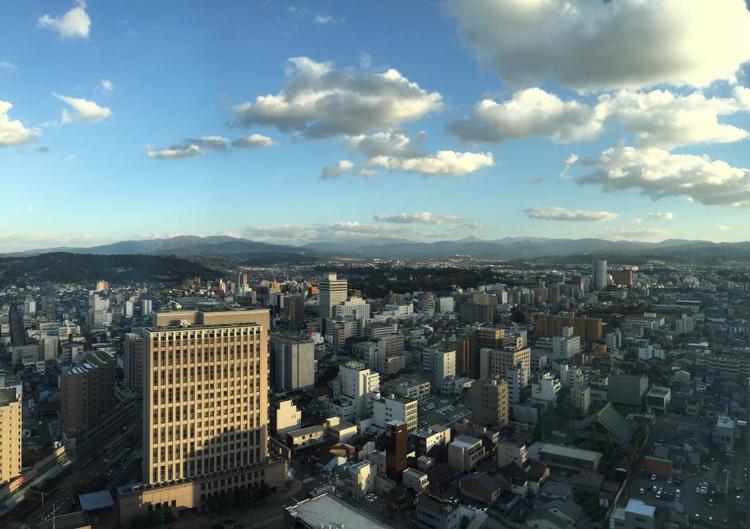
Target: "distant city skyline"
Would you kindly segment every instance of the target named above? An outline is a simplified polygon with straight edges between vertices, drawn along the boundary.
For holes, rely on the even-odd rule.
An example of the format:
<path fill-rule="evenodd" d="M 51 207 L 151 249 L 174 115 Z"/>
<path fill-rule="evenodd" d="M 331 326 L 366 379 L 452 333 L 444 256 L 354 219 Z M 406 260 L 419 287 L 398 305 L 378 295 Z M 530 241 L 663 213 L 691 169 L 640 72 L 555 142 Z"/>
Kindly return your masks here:
<path fill-rule="evenodd" d="M 746 1 L 700 2 L 620 0 L 616 2 L 484 0 L 337 2 L 129 2 L 126 10 L 105 2 L 47 1 L 0 3 L 0 253 L 58 246 L 88 246 L 124 240 L 187 235 L 229 235 L 284 245 L 343 238 L 394 237 L 423 241 L 517 236 L 652 241 L 675 238 L 733 242 L 746 240 L 750 222 L 750 81 L 750 13 Z"/>

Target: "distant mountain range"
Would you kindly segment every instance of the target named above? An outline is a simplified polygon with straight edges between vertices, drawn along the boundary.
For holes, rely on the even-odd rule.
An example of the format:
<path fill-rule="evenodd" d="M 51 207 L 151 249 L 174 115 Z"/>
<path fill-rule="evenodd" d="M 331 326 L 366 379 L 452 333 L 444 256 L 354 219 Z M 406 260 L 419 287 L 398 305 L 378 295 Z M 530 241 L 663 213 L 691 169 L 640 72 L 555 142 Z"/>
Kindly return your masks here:
<path fill-rule="evenodd" d="M 427 243 L 393 238 L 367 238 L 312 242 L 302 246 L 272 244 L 225 236 L 182 236 L 165 239 L 133 240 L 85 248 L 60 248 L 22 252 L 22 257 L 57 252 L 100 255 L 150 255 L 221 259 L 243 263 L 313 262 L 335 257 L 394 259 L 441 259 L 465 256 L 481 259 L 508 260 L 566 257 L 591 258 L 647 258 L 681 260 L 695 262 L 750 261 L 750 242 L 726 243 L 672 239 L 656 243 L 628 241 L 611 241 L 593 238 L 577 239 L 513 238 L 490 240 L 472 238 Z"/>
<path fill-rule="evenodd" d="M 195 277 L 200 277 L 205 280 L 221 277 L 220 271 L 197 262 L 173 256 L 133 255 L 100 255 L 54 252 L 22 257 L 0 257 L 0 288 L 10 284 L 17 285 L 47 281 L 67 283 L 93 282 L 99 279 L 104 279 L 114 283 L 153 282 L 176 282 Z"/>

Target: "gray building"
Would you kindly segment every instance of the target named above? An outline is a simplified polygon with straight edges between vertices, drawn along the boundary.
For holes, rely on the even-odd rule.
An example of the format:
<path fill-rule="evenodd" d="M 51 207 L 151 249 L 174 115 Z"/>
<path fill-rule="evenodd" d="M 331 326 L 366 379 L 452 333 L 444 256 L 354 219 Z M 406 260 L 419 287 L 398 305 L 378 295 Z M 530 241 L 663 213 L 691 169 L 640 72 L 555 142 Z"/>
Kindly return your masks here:
<path fill-rule="evenodd" d="M 272 380 L 277 390 L 282 391 L 290 391 L 313 386 L 315 381 L 315 347 L 312 340 L 298 337 L 278 335 L 272 335 L 271 340 L 272 364 Z"/>
<path fill-rule="evenodd" d="M 647 375 L 611 375 L 608 379 L 608 400 L 615 404 L 641 409 L 643 404 L 645 395 L 648 389 L 649 381 Z"/>

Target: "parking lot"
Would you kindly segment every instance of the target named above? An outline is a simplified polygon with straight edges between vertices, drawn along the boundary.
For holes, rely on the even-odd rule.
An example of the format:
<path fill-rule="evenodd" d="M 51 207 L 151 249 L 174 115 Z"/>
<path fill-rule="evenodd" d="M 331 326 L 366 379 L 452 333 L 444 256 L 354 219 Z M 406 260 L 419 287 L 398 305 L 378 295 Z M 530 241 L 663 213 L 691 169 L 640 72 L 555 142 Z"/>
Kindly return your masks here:
<path fill-rule="evenodd" d="M 419 401 L 419 420 L 418 418 L 419 429 L 424 429 L 434 424 L 449 425 L 458 421 L 471 415 L 471 411 L 467 403 L 460 399 L 452 396 L 435 395 Z"/>

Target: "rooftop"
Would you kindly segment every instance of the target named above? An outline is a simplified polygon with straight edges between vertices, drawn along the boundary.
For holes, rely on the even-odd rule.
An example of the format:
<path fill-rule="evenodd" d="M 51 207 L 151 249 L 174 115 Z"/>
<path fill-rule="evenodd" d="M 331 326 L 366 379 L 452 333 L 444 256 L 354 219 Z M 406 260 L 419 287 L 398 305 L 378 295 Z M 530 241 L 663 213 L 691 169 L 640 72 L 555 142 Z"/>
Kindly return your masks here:
<path fill-rule="evenodd" d="M 648 517 L 654 517 L 655 513 L 655 507 L 647 504 L 641 500 L 635 499 L 630 499 L 627 505 L 626 510 L 628 512 L 635 514 Z"/>
<path fill-rule="evenodd" d="M 361 510 L 356 509 L 334 496 L 323 494 L 322 495 L 305 500 L 286 508 L 287 512 L 307 527 L 316 529 L 330 526 L 338 528 L 369 529 L 391 529 L 391 526 L 387 525 Z"/>

